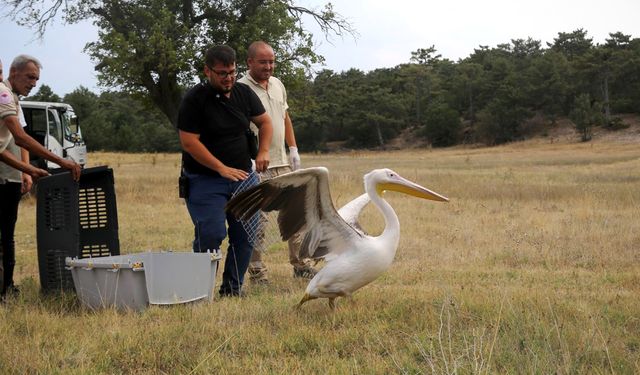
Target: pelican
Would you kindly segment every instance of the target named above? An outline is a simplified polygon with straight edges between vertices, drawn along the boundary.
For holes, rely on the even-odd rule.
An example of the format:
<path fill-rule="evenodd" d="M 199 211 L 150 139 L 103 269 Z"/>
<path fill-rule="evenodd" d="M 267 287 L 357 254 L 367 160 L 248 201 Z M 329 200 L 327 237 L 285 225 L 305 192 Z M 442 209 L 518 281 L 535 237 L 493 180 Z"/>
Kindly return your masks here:
<path fill-rule="evenodd" d="M 282 239 L 287 240 L 297 233 L 303 235 L 300 253 L 300 258 L 324 259 L 326 263 L 309 283 L 298 307 L 310 300 L 327 297 L 330 307 L 334 310 L 336 297 L 351 297 L 352 293 L 375 280 L 391 266 L 399 243 L 400 227 L 398 218 L 391 206 L 381 197 L 385 191 L 395 191 L 430 200 L 448 202 L 448 198 L 410 181 L 389 169 L 375 169 L 364 176 L 365 193 L 352 201 L 337 211 L 333 205 L 328 182 L 328 170 L 323 167 L 302 169 L 267 180 L 231 199 L 225 209 L 242 221 L 251 218 L 258 210 L 269 211 L 278 211 L 278 225 Z M 384 216 L 385 228 L 379 236 L 368 236 L 357 225 L 358 214 L 370 200 Z"/>

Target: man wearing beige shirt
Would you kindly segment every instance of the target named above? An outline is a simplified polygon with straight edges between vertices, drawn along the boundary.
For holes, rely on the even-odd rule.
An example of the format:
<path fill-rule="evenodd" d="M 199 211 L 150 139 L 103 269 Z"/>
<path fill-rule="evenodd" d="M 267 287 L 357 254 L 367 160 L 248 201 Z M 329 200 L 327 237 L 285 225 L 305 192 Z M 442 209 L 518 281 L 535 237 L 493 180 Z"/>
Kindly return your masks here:
<path fill-rule="evenodd" d="M 0 198 L 0 245 L 0 301 L 4 300 L 7 294 L 16 294 L 18 289 L 14 284 L 13 278 L 15 265 L 15 246 L 14 235 L 18 212 L 18 206 L 21 199 L 21 195 L 30 190 L 32 185 L 32 179 L 30 175 L 19 170 L 4 162 L 8 156 L 10 162 L 18 163 L 17 167 L 29 170 L 29 155 L 27 151 L 18 147 L 7 128 L 4 136 L 10 140 L 2 140 L 3 147 L 7 147 L 0 154 Z M 5 90 L 0 92 L 5 93 L 0 102 L 5 102 L 15 99 Z M 2 61 L 0 61 L 0 82 L 3 82 L 3 72 Z M 23 165 L 19 165 L 21 160 Z"/>
<path fill-rule="evenodd" d="M 46 171 L 31 166 L 18 160 L 5 151 L 13 137 L 15 144 L 36 155 L 51 161 L 70 171 L 74 180 L 78 182 L 81 172 L 81 166 L 73 161 L 59 157 L 48 150 L 25 132 L 19 120 L 20 111 L 18 99 L 18 95 L 27 96 L 40 78 L 40 70 L 42 65 L 36 58 L 26 55 L 18 55 L 11 64 L 8 78 L 0 84 L 0 154 L 0 161 L 4 162 L 15 168 L 27 173 L 36 178 L 48 175 Z"/>
<path fill-rule="evenodd" d="M 273 136 L 269 151 L 271 160 L 266 176 L 273 177 L 299 169 L 301 164 L 291 120 L 288 113 L 288 109 L 286 89 L 280 80 L 272 76 L 275 64 L 275 55 L 271 46 L 264 42 L 258 41 L 249 45 L 247 64 L 249 69 L 248 73 L 238 81 L 246 84 L 258 95 L 272 121 L 273 129 Z M 299 248 L 299 243 L 293 239 L 289 241 L 289 262 L 293 267 L 293 273 L 294 277 L 312 278 L 317 271 L 309 265 L 309 261 L 298 258 Z M 254 251 L 249 266 L 250 279 L 254 282 L 261 283 L 268 283 L 267 268 L 262 258 L 262 251 Z M 289 147 L 289 156 L 287 157 L 285 142 Z"/>

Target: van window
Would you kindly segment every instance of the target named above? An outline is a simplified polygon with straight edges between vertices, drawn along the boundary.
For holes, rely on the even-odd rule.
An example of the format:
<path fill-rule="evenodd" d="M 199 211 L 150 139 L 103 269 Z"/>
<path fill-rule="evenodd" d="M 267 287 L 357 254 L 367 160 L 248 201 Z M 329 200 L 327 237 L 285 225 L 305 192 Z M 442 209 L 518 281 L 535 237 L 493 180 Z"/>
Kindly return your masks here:
<path fill-rule="evenodd" d="M 71 136 L 78 133 L 78 125 L 77 118 L 72 111 L 66 111 L 59 111 L 60 118 L 62 122 L 62 126 L 64 133 L 64 138 L 71 142 L 75 142 Z"/>
<path fill-rule="evenodd" d="M 25 131 L 39 143 L 42 145 L 45 145 L 45 140 L 47 132 L 47 126 L 46 113 L 44 109 L 28 108 L 22 108 L 22 109 L 27 125 Z M 30 158 L 33 160 L 39 158 L 32 153 Z"/>
<path fill-rule="evenodd" d="M 56 114 L 54 110 L 49 110 L 48 122 L 49 128 L 49 132 L 50 136 L 54 137 L 58 142 L 61 146 L 63 143 L 63 135 L 62 130 L 60 124 L 56 122 Z"/>
<path fill-rule="evenodd" d="M 74 114 L 67 112 L 68 113 L 64 114 L 68 116 L 69 125 L 71 132 L 75 134 L 79 133 L 78 127 L 79 128 L 78 122 L 78 118 Z"/>
<path fill-rule="evenodd" d="M 31 125 L 31 131 L 35 134 L 42 136 L 46 135 L 47 123 L 45 111 L 44 109 L 28 109 L 24 111 L 27 123 Z"/>

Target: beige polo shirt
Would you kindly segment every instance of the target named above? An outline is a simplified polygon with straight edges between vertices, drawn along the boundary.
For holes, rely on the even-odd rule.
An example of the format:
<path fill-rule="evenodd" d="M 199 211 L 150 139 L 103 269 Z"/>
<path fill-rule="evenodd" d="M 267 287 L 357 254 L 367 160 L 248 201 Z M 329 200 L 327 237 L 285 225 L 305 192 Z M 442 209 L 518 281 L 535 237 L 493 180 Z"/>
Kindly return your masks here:
<path fill-rule="evenodd" d="M 12 92 L 10 84 L 7 80 L 3 82 L 0 82 L 0 152 L 3 152 L 7 147 L 10 141 L 13 137 L 7 126 L 5 124 L 5 118 L 12 116 L 18 116 L 19 110 L 18 97 Z"/>
<path fill-rule="evenodd" d="M 4 184 L 7 182 L 13 182 L 18 183 L 22 182 L 22 172 L 0 161 L 0 184 Z M 16 159 L 21 160 L 21 150 L 15 143 L 13 137 L 9 142 L 6 149 L 13 154 Z"/>
<path fill-rule="evenodd" d="M 270 166 L 273 167 L 290 164 L 286 153 L 285 144 L 285 115 L 288 109 L 286 89 L 280 80 L 274 77 L 270 77 L 267 85 L 267 89 L 265 89 L 247 73 L 237 81 L 248 85 L 259 97 L 267 113 L 271 117 L 273 128 L 273 133 L 272 140 L 269 152 L 270 156 Z M 257 134 L 257 128 L 253 124 L 252 128 Z"/>

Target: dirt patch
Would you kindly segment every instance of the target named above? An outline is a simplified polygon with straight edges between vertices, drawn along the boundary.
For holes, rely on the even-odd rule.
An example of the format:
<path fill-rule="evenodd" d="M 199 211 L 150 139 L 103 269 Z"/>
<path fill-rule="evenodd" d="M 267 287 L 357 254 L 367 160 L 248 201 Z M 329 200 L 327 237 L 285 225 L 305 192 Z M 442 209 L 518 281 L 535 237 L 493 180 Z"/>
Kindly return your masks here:
<path fill-rule="evenodd" d="M 625 143 L 633 143 L 640 142 L 640 116 L 635 114 L 621 114 L 613 117 L 619 117 L 622 121 L 624 128 L 613 130 L 600 126 L 595 126 L 592 131 L 592 142 Z M 560 142 L 561 143 L 577 143 L 581 142 L 580 135 L 576 132 L 575 127 L 572 121 L 566 118 L 562 118 L 557 121 L 555 125 L 546 125 L 546 129 L 534 135 L 529 139 L 538 141 L 546 140 L 550 143 Z"/>
<path fill-rule="evenodd" d="M 429 143 L 423 138 L 418 136 L 417 132 L 418 128 L 411 128 L 403 129 L 398 137 L 390 140 L 385 144 L 384 149 L 391 150 L 400 150 L 424 148 L 430 147 Z"/>

